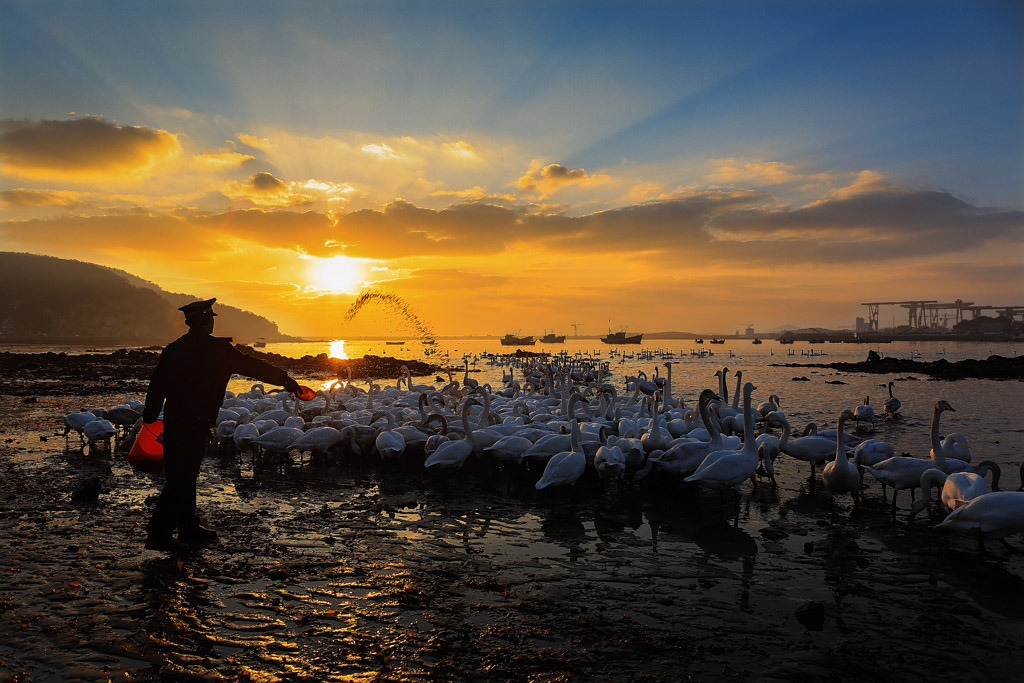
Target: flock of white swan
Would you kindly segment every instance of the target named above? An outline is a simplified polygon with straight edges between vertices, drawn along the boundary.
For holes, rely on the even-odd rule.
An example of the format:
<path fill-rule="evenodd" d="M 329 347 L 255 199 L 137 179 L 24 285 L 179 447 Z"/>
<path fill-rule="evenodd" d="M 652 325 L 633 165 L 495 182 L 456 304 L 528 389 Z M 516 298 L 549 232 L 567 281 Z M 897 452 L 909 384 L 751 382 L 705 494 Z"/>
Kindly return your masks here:
<path fill-rule="evenodd" d="M 347 458 L 387 465 L 402 462 L 432 470 L 461 468 L 469 461 L 491 462 L 535 478 L 535 489 L 574 488 L 589 471 L 604 485 L 630 486 L 653 476 L 724 491 L 736 491 L 749 480 L 755 487 L 766 478 L 774 486 L 774 462 L 781 456 L 807 462 L 812 479 L 820 467 L 821 483 L 831 496 L 849 495 L 857 505 L 868 473 L 886 489 L 892 488 L 892 516 L 896 516 L 898 491 L 911 491 L 909 520 L 929 506 L 934 488 L 949 513 L 937 528 L 978 533 L 979 537 L 1002 537 L 1024 530 L 1024 484 L 1016 491 L 999 491 L 1000 467 L 989 461 L 973 464 L 966 437 L 955 433 L 940 439 L 940 415 L 955 410 L 945 399 L 936 402 L 931 427 L 931 451 L 928 458 L 897 456 L 889 443 L 875 439 L 860 440 L 845 431 L 850 421 L 898 418 L 901 406 L 891 383 L 881 418 L 868 403 L 840 412 L 837 430 L 817 432 L 812 425 L 795 437 L 776 394 L 755 405 L 755 385 L 735 372 L 736 390 L 728 401 L 728 367 L 716 372 L 719 390 L 703 389 L 695 407 L 673 396 L 670 362 L 665 376 L 648 377 L 643 371 L 627 378 L 621 394 L 610 381 L 607 364 L 531 358 L 514 361 L 499 388 L 470 379 L 468 363 L 461 383 L 451 378 L 444 388 L 415 384 L 405 367 L 395 383 L 383 386 L 369 379 L 365 388 L 357 386 L 350 377 L 320 391 L 311 401 L 300 401 L 283 391 L 268 393 L 262 384 L 236 395 L 227 391 L 213 433 L 218 446 L 286 467 L 307 453 L 312 463 Z M 141 404 L 133 401 L 113 408 L 66 414 L 64 438 L 74 431 L 93 448 L 123 432 L 131 439 L 140 424 Z"/>

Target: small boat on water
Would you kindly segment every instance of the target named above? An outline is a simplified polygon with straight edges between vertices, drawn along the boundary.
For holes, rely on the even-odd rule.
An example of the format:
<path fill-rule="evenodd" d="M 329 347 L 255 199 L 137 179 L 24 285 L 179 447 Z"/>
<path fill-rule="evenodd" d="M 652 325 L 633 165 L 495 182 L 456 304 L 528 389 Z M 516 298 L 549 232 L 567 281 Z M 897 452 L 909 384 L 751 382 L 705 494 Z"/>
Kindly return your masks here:
<path fill-rule="evenodd" d="M 552 332 L 553 333 L 547 333 L 539 339 L 540 342 L 546 344 L 560 344 L 565 342 L 566 336 L 564 335 L 556 335 Z"/>
<path fill-rule="evenodd" d="M 703 344 L 704 342 L 703 338 L 696 338 L 694 341 L 694 342 L 699 344 Z"/>
<path fill-rule="evenodd" d="M 522 337 L 511 334 L 507 334 L 501 338 L 500 343 L 505 346 L 530 346 L 536 344 L 536 339 L 532 336 L 526 336 Z"/>
<path fill-rule="evenodd" d="M 254 348 L 262 348 L 266 347 L 266 342 L 264 338 L 260 337 L 253 345 Z"/>
<path fill-rule="evenodd" d="M 386 341 L 385 344 L 388 345 L 402 345 L 406 343 L 405 341 Z"/>
<path fill-rule="evenodd" d="M 714 344 L 724 344 L 725 342 L 725 338 L 721 339 L 713 338 L 711 339 L 710 339 L 709 343 Z"/>
<path fill-rule="evenodd" d="M 761 339 L 759 338 L 755 338 L 752 342 L 752 344 L 761 344 L 763 343 Z"/>
<path fill-rule="evenodd" d="M 436 343 L 436 340 L 432 339 L 424 339 L 423 341 L 422 339 L 422 344 L 428 345 L 432 345 Z"/>
<path fill-rule="evenodd" d="M 638 344 L 642 343 L 643 334 L 627 335 L 626 331 L 614 332 L 614 333 L 609 330 L 609 334 L 601 338 L 601 342 L 608 344 Z"/>

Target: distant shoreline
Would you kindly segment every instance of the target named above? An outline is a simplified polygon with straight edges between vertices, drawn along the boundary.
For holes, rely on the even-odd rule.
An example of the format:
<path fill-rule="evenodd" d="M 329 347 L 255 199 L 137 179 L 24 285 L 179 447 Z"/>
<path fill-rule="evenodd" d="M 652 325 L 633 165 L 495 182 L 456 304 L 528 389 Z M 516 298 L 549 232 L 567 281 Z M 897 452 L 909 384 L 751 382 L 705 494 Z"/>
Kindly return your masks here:
<path fill-rule="evenodd" d="M 891 357 L 870 359 L 866 361 L 854 363 L 845 362 L 827 363 L 777 363 L 772 365 L 778 367 L 824 367 L 849 372 L 861 372 L 879 374 L 915 373 L 928 375 L 940 379 L 954 380 L 959 379 L 991 379 L 1024 380 L 1024 356 L 1011 358 L 993 355 L 983 360 L 969 359 L 953 362 L 943 359 L 927 362 Z"/>

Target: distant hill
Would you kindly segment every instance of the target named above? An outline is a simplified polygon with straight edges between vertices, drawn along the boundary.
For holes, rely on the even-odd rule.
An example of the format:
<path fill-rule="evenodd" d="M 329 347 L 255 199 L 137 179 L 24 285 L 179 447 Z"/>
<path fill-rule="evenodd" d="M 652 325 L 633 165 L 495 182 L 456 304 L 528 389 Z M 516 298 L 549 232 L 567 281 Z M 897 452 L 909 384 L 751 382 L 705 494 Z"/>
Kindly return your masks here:
<path fill-rule="evenodd" d="M 115 344 L 163 344 L 180 335 L 184 329 L 178 306 L 200 297 L 164 291 L 156 285 L 123 271 L 81 261 L 24 253 L 0 252 L 0 341 L 45 341 L 59 339 L 65 344 L 79 337 L 86 343 L 100 342 Z M 295 339 L 281 333 L 275 323 L 253 313 L 217 303 L 218 316 L 215 335 L 233 337 L 240 342 L 251 342 L 261 337 L 271 341 Z"/>

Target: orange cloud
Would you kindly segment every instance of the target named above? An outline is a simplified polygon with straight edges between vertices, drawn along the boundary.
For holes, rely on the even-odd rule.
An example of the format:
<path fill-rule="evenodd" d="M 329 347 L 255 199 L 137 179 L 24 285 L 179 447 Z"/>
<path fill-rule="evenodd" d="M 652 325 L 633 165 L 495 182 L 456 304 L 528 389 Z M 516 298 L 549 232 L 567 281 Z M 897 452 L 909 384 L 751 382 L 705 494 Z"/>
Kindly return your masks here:
<path fill-rule="evenodd" d="M 236 201 L 240 200 L 253 206 L 268 207 L 310 207 L 318 202 L 322 202 L 324 206 L 331 206 L 339 202 L 347 202 L 356 190 L 351 185 L 311 179 L 303 182 L 293 182 L 287 183 L 268 172 L 264 171 L 252 175 L 245 182 L 231 181 L 221 186 L 221 192 L 226 196 Z"/>
<path fill-rule="evenodd" d="M 175 134 L 142 126 L 120 126 L 99 117 L 86 117 L 72 120 L 44 120 L 36 122 L 25 120 L 7 120 L 0 123 L 0 167 L 5 173 L 33 179 L 56 178 L 67 180 L 91 180 L 98 176 L 130 179 L 150 175 L 158 164 L 174 159 L 181 154 L 181 146 Z"/>
<path fill-rule="evenodd" d="M 255 160 L 254 156 L 237 152 L 229 151 L 218 151 L 214 152 L 205 152 L 195 157 L 196 161 L 202 165 L 216 169 L 237 167 L 247 162 Z"/>
<path fill-rule="evenodd" d="M 598 183 L 608 182 L 612 179 L 606 175 L 590 175 L 583 169 L 572 169 L 560 164 L 549 164 L 541 168 L 538 162 L 534 160 L 529 171 L 518 179 L 517 185 L 520 189 L 528 191 L 538 191 L 543 196 L 549 195 L 569 185 L 588 185 Z"/>
<path fill-rule="evenodd" d="M 781 162 L 765 161 L 742 161 L 735 159 L 725 159 L 716 161 L 717 167 L 707 178 L 714 182 L 727 184 L 743 182 L 759 185 L 778 185 L 797 182 L 820 181 L 829 180 L 829 175 L 824 173 L 810 174 L 800 173 L 795 166 Z"/>
<path fill-rule="evenodd" d="M 17 188 L 0 192 L 0 201 L 8 205 L 22 207 L 34 207 L 61 206 L 68 207 L 77 205 L 81 202 L 82 194 L 70 191 L 36 190 Z"/>
<path fill-rule="evenodd" d="M 494 194 L 490 193 L 480 185 L 462 190 L 438 190 L 430 193 L 430 196 L 437 197 L 454 197 L 469 201 L 490 201 L 513 202 L 517 199 L 514 194 Z"/>

